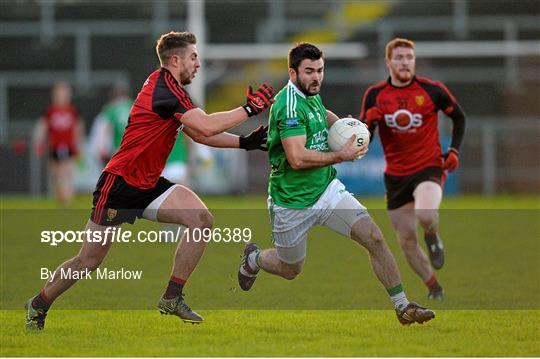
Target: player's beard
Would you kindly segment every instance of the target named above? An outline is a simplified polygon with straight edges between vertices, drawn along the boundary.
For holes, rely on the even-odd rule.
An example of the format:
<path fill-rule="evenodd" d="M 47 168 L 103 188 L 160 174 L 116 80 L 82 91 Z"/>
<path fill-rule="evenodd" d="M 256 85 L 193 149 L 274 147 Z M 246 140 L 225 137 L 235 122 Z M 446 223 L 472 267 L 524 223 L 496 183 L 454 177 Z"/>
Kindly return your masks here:
<path fill-rule="evenodd" d="M 412 70 L 407 71 L 409 72 L 403 72 L 403 74 L 400 70 L 396 70 L 393 72 L 395 78 L 402 83 L 407 83 L 411 81 L 414 75 L 414 71 Z"/>
<path fill-rule="evenodd" d="M 181 85 L 188 85 L 192 83 L 192 74 L 193 76 L 195 75 L 191 73 L 187 70 L 186 70 L 181 73 L 180 74 Z"/>
<path fill-rule="evenodd" d="M 308 84 L 307 84 L 303 82 L 298 78 L 297 79 L 298 86 L 303 93 L 307 96 L 312 96 L 317 95 L 320 91 L 320 82 L 315 82 L 313 81 Z M 313 85 L 319 85 L 319 90 L 317 91 L 310 91 L 309 88 Z"/>

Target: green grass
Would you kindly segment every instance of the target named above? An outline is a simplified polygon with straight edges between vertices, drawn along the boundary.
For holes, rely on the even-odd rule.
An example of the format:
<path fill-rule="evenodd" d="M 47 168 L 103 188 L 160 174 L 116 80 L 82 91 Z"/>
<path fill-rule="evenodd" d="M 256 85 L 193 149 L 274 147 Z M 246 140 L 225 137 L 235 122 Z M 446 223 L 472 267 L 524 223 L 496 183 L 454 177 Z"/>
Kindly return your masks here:
<path fill-rule="evenodd" d="M 450 197 L 444 197 L 441 208 L 446 209 L 540 209 L 540 197 L 532 195 L 502 195 L 491 197 L 485 197 L 478 195 L 466 195 L 468 196 Z M 213 196 L 203 197 L 204 201 L 210 209 L 220 209 L 233 207 L 237 209 L 266 209 L 266 197 L 261 195 L 246 195 L 244 196 Z M 61 208 L 58 204 L 45 197 L 33 197 L 14 195 L 3 195 L 1 199 L 1 208 L 14 209 L 53 209 Z M 385 204 L 382 196 L 374 197 L 359 197 L 360 201 L 370 209 L 386 209 Z M 92 197 L 89 195 L 79 195 L 75 199 L 70 208 L 81 209 L 87 209 L 91 208 Z"/>
<path fill-rule="evenodd" d="M 238 290 L 236 272 L 242 244 L 211 244 L 186 287 L 188 303 L 207 318 L 201 326 L 184 325 L 177 318 L 161 316 L 153 308 L 166 284 L 175 245 L 171 243 L 159 244 L 114 244 L 102 267 L 136 269 L 144 272 L 143 280 L 87 280 L 76 285 L 56 302 L 48 317 L 45 332 L 25 333 L 23 329 L 23 306 L 26 299 L 37 292 L 44 282 L 38 277 L 41 266 L 51 269 L 77 252 L 79 244 L 65 244 L 53 247 L 38 242 L 40 231 L 46 229 L 83 229 L 88 216 L 89 196 L 80 196 L 70 209 L 60 209 L 50 200 L 41 198 L 7 197 L 2 198 L 0 253 L 0 356 L 540 356 L 540 215 L 537 197 L 462 197 L 445 199 L 441 213 L 441 233 L 447 253 L 447 264 L 437 274 L 447 294 L 444 302 L 427 303 L 425 287 L 408 266 L 397 244 L 381 198 L 370 198 L 363 200 L 385 235 L 401 270 L 403 283 L 409 298 L 436 309 L 438 318 L 422 326 L 401 327 L 396 319 L 385 291 L 373 275 L 367 256 L 357 245 L 322 227 L 310 231 L 305 269 L 295 281 L 287 281 L 263 273 L 249 293 Z M 204 199 L 214 211 L 217 227 L 250 226 L 254 239 L 264 247 L 270 247 L 268 217 L 263 196 L 243 197 L 210 197 Z M 125 225 L 124 229 L 134 231 L 160 228 L 148 221 L 138 221 L 135 226 Z"/>
<path fill-rule="evenodd" d="M 1 356 L 252 356 L 397 356 L 401 357 L 416 356 L 486 356 L 490 357 L 509 356 L 540 356 L 538 323 L 540 319 L 539 311 L 438 311 L 436 319 L 422 326 L 401 327 L 392 311 L 348 311 L 344 310 L 308 311 L 226 311 L 205 311 L 206 322 L 200 325 L 183 324 L 175 317 L 161 316 L 155 311 L 101 311 L 57 311 L 51 312 L 46 331 L 25 333 L 21 325 L 22 311 L 2 311 L 0 315 L 2 322 L 2 337 Z"/>

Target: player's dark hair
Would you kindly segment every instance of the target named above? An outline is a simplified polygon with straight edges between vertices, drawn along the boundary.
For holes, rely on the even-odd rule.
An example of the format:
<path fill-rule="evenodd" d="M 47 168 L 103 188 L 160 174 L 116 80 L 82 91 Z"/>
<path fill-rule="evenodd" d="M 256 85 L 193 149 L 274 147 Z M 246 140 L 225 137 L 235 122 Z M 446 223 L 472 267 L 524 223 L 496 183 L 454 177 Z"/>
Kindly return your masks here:
<path fill-rule="evenodd" d="M 400 47 L 410 48 L 414 50 L 415 48 L 415 43 L 411 40 L 403 38 L 394 38 L 394 39 L 387 43 L 385 51 L 386 59 L 390 59 L 392 55 L 392 52 L 395 48 Z"/>
<path fill-rule="evenodd" d="M 294 69 L 296 72 L 303 59 L 318 60 L 322 58 L 324 59 L 324 55 L 322 51 L 314 45 L 307 43 L 303 42 L 299 43 L 289 51 L 288 62 L 289 68 Z"/>
<path fill-rule="evenodd" d="M 157 42 L 156 47 L 156 51 L 162 65 L 164 64 L 168 64 L 169 60 L 176 50 L 181 49 L 185 49 L 190 44 L 196 44 L 196 38 L 194 34 L 190 32 L 176 32 L 172 31 L 161 35 Z"/>

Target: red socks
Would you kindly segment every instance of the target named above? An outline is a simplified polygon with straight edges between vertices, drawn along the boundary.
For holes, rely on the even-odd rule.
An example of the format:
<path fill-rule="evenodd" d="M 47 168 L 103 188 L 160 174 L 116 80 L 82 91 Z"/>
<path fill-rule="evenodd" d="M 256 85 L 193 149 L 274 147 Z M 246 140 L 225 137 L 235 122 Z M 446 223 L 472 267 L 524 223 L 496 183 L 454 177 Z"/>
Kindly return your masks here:
<path fill-rule="evenodd" d="M 164 295 L 165 299 L 171 299 L 177 297 L 182 294 L 182 291 L 184 286 L 186 282 L 186 280 L 173 276 L 171 276 L 165 293 Z"/>
<path fill-rule="evenodd" d="M 439 285 L 437 279 L 435 275 L 432 275 L 432 277 L 426 281 L 424 282 L 426 286 L 430 289 L 434 287 Z"/>
<path fill-rule="evenodd" d="M 32 301 L 32 307 L 35 309 L 41 309 L 45 311 L 48 311 L 52 303 L 45 293 L 43 288 L 40 293 L 36 296 L 34 298 Z"/>

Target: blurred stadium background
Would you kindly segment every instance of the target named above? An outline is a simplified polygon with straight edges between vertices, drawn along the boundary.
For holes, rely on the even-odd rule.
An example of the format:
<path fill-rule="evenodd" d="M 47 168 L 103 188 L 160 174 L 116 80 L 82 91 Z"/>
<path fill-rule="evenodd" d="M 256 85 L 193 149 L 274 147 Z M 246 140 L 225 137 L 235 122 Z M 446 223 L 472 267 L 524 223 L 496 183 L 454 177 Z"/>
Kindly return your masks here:
<path fill-rule="evenodd" d="M 0 136 L 1 192 L 39 195 L 51 191 L 45 161 L 35 156 L 30 145 L 32 128 L 50 99 L 50 87 L 56 80 L 66 80 L 74 86 L 74 102 L 84 118 L 87 135 L 112 86 L 119 83 L 129 85 L 133 98 L 145 79 L 158 65 L 154 49 L 156 39 L 162 32 L 190 30 L 197 35 L 204 67 L 188 90 L 199 104 L 209 112 L 232 108 L 243 103 L 246 85 L 269 81 L 277 90 L 286 83 L 286 58 L 288 49 L 295 41 L 308 41 L 322 46 L 327 56 L 325 83 L 321 92 L 326 105 L 340 116 L 358 116 L 362 96 L 367 87 L 388 77 L 384 63 L 384 44 L 395 36 L 411 38 L 417 43 L 417 72 L 445 83 L 455 94 L 467 114 L 467 129 L 459 173 L 449 181 L 449 193 L 480 193 L 486 195 L 505 193 L 540 194 L 540 2 L 536 0 L 346 1 L 179 1 L 3 0 L 0 6 Z M 213 168 L 195 170 L 194 188 L 205 193 L 265 193 L 269 168 L 265 153 L 215 151 Z M 378 144 L 374 144 L 368 157 L 357 163 L 341 165 L 340 174 L 352 191 L 359 194 L 383 192 L 382 175 L 384 163 Z M 92 160 L 92 150 L 88 145 L 78 164 L 78 190 L 87 192 L 92 190 L 99 172 Z M 266 114 L 232 131 L 244 133 L 267 120 Z M 449 142 L 450 120 L 440 120 L 442 143 Z"/>

